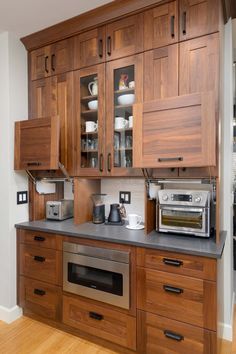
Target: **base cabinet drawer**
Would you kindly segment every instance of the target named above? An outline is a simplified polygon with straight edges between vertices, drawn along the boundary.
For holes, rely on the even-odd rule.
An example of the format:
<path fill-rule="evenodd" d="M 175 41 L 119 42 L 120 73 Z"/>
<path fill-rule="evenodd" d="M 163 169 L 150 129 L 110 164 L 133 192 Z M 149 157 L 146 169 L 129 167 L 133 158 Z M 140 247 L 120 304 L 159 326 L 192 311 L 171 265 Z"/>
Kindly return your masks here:
<path fill-rule="evenodd" d="M 60 321 L 61 320 L 62 292 L 61 288 L 57 286 L 50 285 L 46 283 L 35 280 L 30 279 L 20 276 L 20 286 L 19 301 L 19 305 L 29 310 L 38 315 L 45 317 L 49 319 Z"/>
<path fill-rule="evenodd" d="M 62 267 L 62 255 L 61 251 L 57 251 L 55 250 L 20 244 L 20 275 L 50 283 L 56 285 L 60 285 L 62 281 L 61 271 Z"/>
<path fill-rule="evenodd" d="M 63 323 L 80 330 L 107 340 L 109 341 L 134 350 L 136 349 L 136 318 L 129 316 L 125 314 L 98 306 L 79 299 L 67 296 L 63 296 Z"/>
<path fill-rule="evenodd" d="M 164 317 L 141 311 L 138 311 L 138 353 L 143 354 L 216 354 L 216 332 L 212 331 L 209 331 L 180 322 L 168 319 Z"/>
<path fill-rule="evenodd" d="M 216 283 L 174 274 L 154 270 L 146 268 L 138 268 L 138 285 L 137 292 L 138 296 L 137 300 L 139 309 L 152 313 L 167 317 L 174 320 L 177 320 L 215 331 L 216 329 Z"/>
<path fill-rule="evenodd" d="M 55 249 L 57 249 L 61 250 L 62 248 L 62 237 L 57 235 L 38 231 L 24 230 L 20 230 L 20 243 L 23 243 L 39 247 Z"/>

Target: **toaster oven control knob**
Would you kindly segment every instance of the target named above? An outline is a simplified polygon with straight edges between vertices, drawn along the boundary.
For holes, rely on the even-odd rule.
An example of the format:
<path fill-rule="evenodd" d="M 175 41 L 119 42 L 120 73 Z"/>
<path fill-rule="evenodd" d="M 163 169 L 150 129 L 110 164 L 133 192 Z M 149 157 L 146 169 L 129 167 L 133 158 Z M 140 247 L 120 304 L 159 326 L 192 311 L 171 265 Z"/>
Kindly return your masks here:
<path fill-rule="evenodd" d="M 196 196 L 195 198 L 195 202 L 198 203 L 199 203 L 203 200 L 202 199 L 200 196 Z"/>
<path fill-rule="evenodd" d="M 168 199 L 168 195 L 166 194 L 165 193 L 162 197 L 163 202 L 164 201 L 167 201 Z"/>

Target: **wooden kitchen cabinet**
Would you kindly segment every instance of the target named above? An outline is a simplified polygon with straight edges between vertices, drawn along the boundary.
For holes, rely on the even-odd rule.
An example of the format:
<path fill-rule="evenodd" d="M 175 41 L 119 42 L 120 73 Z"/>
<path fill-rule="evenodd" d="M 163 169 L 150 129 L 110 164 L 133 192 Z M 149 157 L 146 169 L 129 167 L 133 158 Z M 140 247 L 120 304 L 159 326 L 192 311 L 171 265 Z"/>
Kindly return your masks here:
<path fill-rule="evenodd" d="M 60 123 L 58 117 L 47 117 L 43 118 L 15 122 L 15 153 L 14 170 L 43 170 L 58 169 L 59 159 L 59 145 Z"/>
<path fill-rule="evenodd" d="M 215 95 L 211 92 L 205 92 L 191 95 L 187 95 L 159 100 L 147 102 L 143 104 L 136 104 L 134 107 L 134 167 L 149 168 L 188 167 L 216 166 L 215 115 Z"/>
<path fill-rule="evenodd" d="M 69 71 L 73 69 L 73 64 L 74 57 L 73 53 L 74 47 L 74 38 L 70 38 L 65 40 L 60 41 L 48 46 L 34 50 L 30 54 L 31 78 L 31 80 L 35 80 L 43 78 L 57 74 L 60 74 Z"/>
<path fill-rule="evenodd" d="M 153 9 L 149 10 L 144 13 L 144 49 L 147 50 L 155 48 L 163 47 L 170 44 L 176 43 L 178 40 L 178 6 L 177 1 L 173 1 L 168 3 L 164 4 L 158 6 Z"/>
<path fill-rule="evenodd" d="M 187 40 L 195 37 L 199 37 L 208 34 L 219 31 L 219 0 L 179 0 L 179 37 L 180 41 Z"/>

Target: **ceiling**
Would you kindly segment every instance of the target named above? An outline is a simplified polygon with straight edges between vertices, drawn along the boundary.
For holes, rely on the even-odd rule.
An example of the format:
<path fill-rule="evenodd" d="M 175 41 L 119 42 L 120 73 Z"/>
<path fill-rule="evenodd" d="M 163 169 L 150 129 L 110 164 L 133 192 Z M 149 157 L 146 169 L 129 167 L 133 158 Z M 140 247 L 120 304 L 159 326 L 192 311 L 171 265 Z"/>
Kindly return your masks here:
<path fill-rule="evenodd" d="M 107 3 L 112 2 L 112 0 L 39 0 L 41 1 L 23 0 L 19 1 L 13 0 L 2 0 L 0 7 L 0 32 L 7 31 L 15 33 L 19 37 L 25 36 L 32 33 L 60 22 Z"/>

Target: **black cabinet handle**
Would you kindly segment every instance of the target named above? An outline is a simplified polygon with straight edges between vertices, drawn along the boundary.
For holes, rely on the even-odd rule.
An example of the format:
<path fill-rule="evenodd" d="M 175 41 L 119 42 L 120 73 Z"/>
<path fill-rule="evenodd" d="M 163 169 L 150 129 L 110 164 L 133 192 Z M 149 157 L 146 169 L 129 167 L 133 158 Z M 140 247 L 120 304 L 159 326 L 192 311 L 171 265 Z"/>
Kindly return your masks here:
<path fill-rule="evenodd" d="M 103 172 L 104 161 L 103 154 L 100 154 L 99 163 L 99 168 L 100 172 Z"/>
<path fill-rule="evenodd" d="M 37 289 L 34 289 L 34 294 L 41 296 L 43 296 L 47 293 L 43 290 L 39 289 L 35 288 Z"/>
<path fill-rule="evenodd" d="M 110 57 L 111 53 L 111 36 L 108 36 L 107 39 L 107 53 Z"/>
<path fill-rule="evenodd" d="M 186 29 L 187 15 L 186 11 L 184 11 L 182 15 L 182 31 L 183 35 L 186 35 Z"/>
<path fill-rule="evenodd" d="M 167 265 L 178 267 L 182 266 L 183 264 L 183 262 L 181 261 L 167 258 L 163 258 L 163 263 L 165 263 Z"/>
<path fill-rule="evenodd" d="M 51 67 L 52 71 L 55 71 L 55 58 L 56 60 L 55 54 L 52 54 L 51 59 Z"/>
<path fill-rule="evenodd" d="M 107 157 L 107 166 L 108 172 L 111 172 L 111 153 L 109 153 Z"/>
<path fill-rule="evenodd" d="M 39 256 L 35 256 L 33 257 L 35 261 L 40 262 L 44 262 L 45 261 L 45 257 Z"/>
<path fill-rule="evenodd" d="M 28 161 L 27 166 L 39 166 L 43 164 L 40 162 L 29 162 Z"/>
<path fill-rule="evenodd" d="M 45 237 L 39 236 L 34 236 L 34 240 L 36 241 L 40 241 L 41 242 L 45 241 Z"/>
<path fill-rule="evenodd" d="M 184 340 L 184 336 L 178 334 L 168 330 L 164 330 L 164 335 L 168 338 L 178 341 L 180 341 Z"/>
<path fill-rule="evenodd" d="M 176 293 L 174 294 L 179 294 L 183 293 L 183 289 L 174 287 L 167 285 L 163 285 L 163 289 L 167 292 Z"/>
<path fill-rule="evenodd" d="M 45 72 L 48 73 L 49 72 L 48 67 L 48 61 L 49 57 L 47 56 L 46 55 L 44 64 L 45 66 Z"/>
<path fill-rule="evenodd" d="M 98 41 L 98 54 L 101 59 L 103 56 L 103 41 L 104 40 L 100 39 Z"/>
<path fill-rule="evenodd" d="M 104 316 L 100 314 L 93 312 L 89 312 L 89 317 L 96 320 L 100 321 L 103 320 Z"/>
<path fill-rule="evenodd" d="M 183 161 L 183 157 L 171 157 L 169 158 L 158 158 L 158 162 L 162 162 L 175 161 Z"/>
<path fill-rule="evenodd" d="M 174 38 L 175 36 L 175 16 L 173 16 L 175 15 L 171 16 L 170 24 L 171 30 L 171 37 Z"/>

